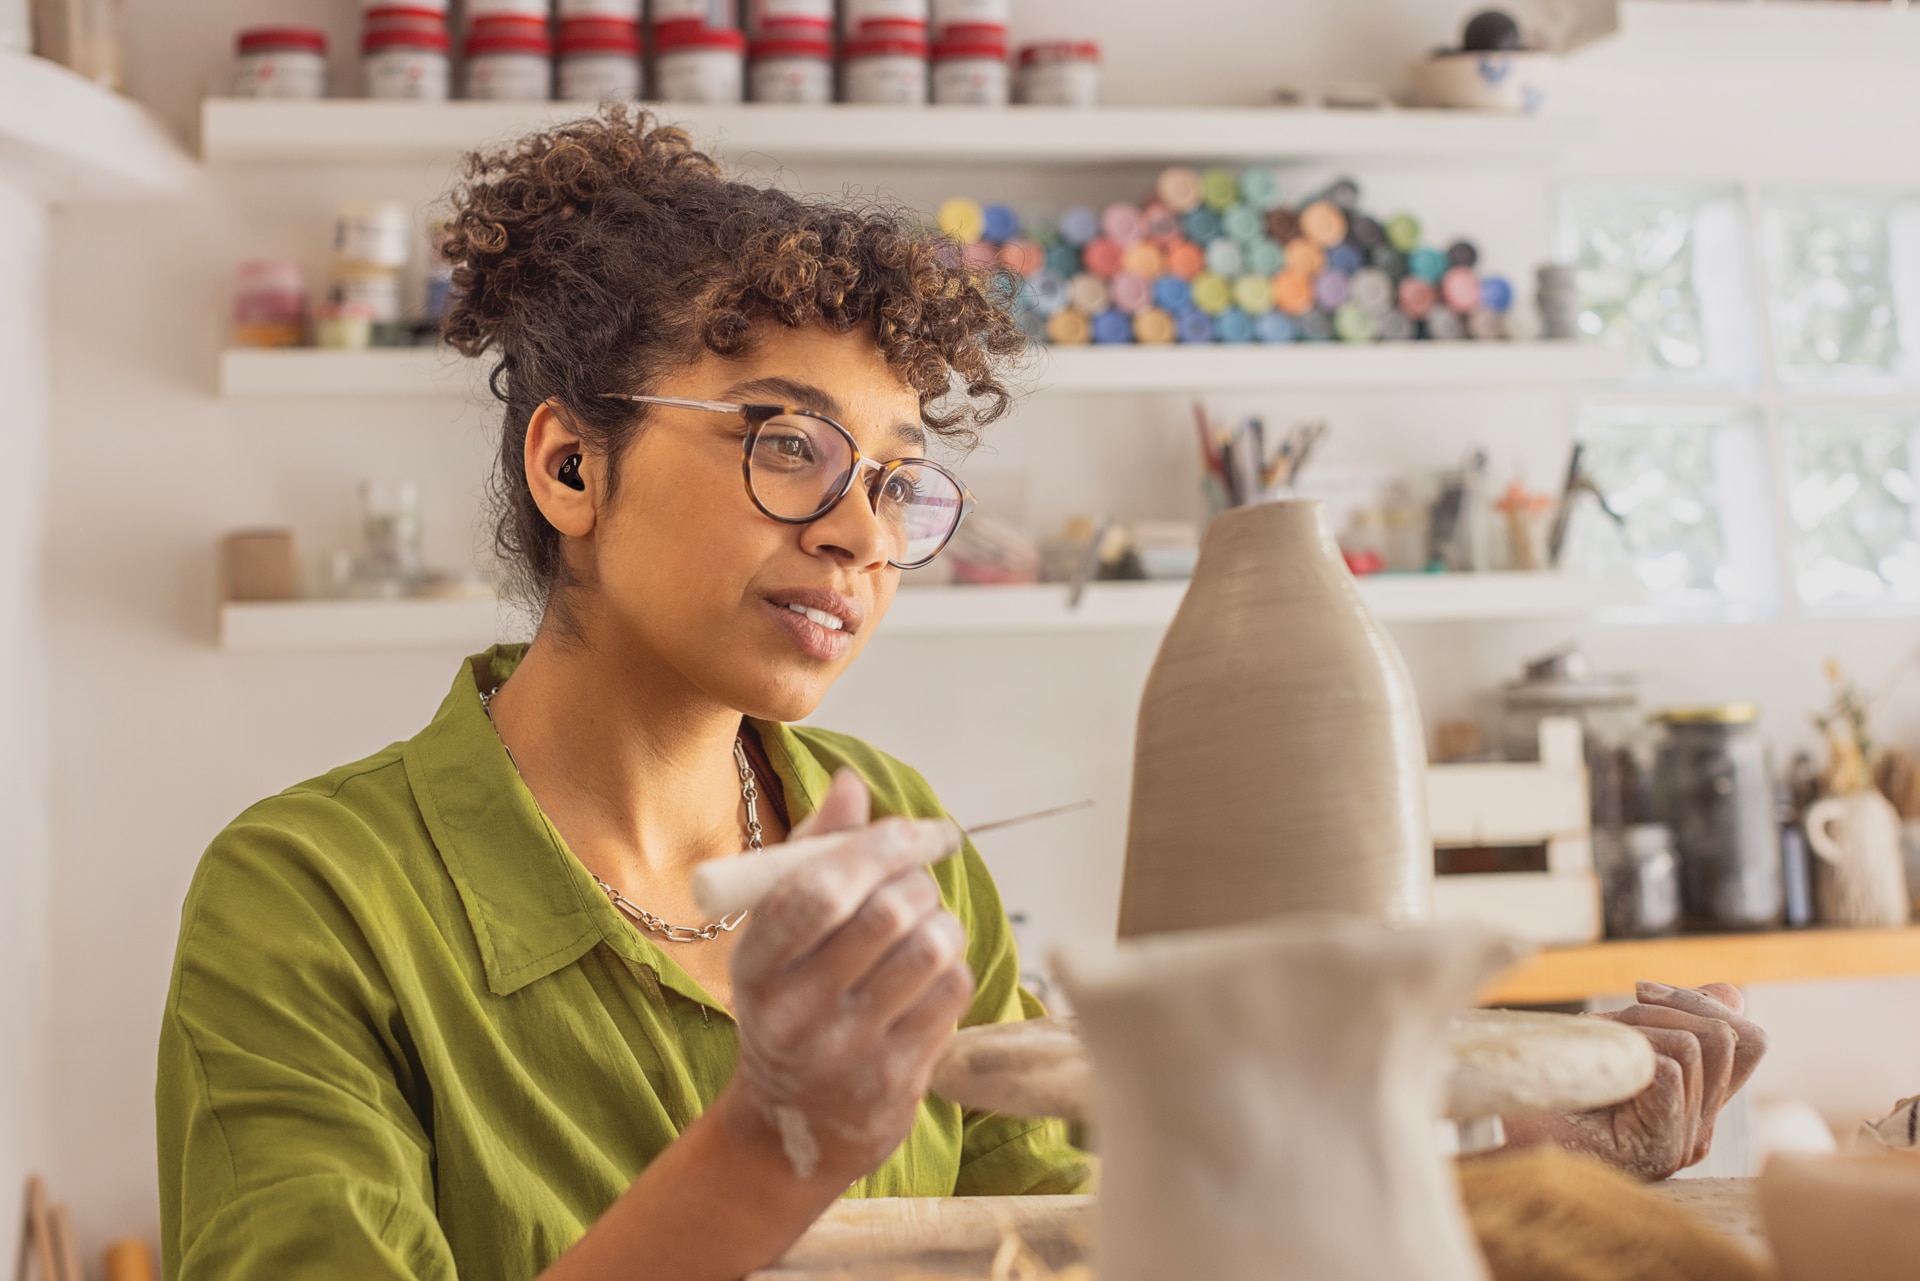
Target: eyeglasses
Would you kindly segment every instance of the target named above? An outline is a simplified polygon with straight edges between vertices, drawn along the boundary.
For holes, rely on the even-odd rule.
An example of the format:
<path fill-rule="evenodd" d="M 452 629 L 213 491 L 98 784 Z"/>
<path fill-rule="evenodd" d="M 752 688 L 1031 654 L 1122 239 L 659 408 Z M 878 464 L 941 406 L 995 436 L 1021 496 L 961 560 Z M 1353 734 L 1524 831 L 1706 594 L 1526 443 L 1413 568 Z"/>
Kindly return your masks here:
<path fill-rule="evenodd" d="M 939 556 L 975 504 L 974 497 L 951 471 L 930 460 L 911 458 L 882 463 L 863 457 L 851 432 L 836 420 L 807 409 L 779 405 L 747 404 L 606 392 L 603 398 L 737 416 L 746 422 L 742 469 L 750 498 L 761 513 L 782 524 L 803 525 L 822 518 L 844 499 L 864 471 L 866 495 L 890 545 L 888 564 L 903 570 L 921 568 Z"/>

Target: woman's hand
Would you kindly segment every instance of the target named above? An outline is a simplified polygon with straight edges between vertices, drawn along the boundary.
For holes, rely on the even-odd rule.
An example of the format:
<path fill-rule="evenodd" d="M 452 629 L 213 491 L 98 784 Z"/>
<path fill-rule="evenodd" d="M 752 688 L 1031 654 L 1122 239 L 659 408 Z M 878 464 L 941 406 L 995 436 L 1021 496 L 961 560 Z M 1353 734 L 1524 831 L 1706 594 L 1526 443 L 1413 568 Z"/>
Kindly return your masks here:
<path fill-rule="evenodd" d="M 945 909 L 927 864 L 957 849 L 958 830 L 944 846 L 936 832 L 900 819 L 868 824 L 869 794 L 852 771 L 841 771 L 816 815 L 793 832 L 792 837 L 845 832 L 844 843 L 797 871 L 762 903 L 731 960 L 736 1014 L 740 1028 L 740 1059 L 731 1085 L 777 1133 L 788 1159 L 803 1180 L 830 1176 L 841 1188 L 879 1166 L 906 1137 L 928 1088 L 933 1063 L 971 1001 L 973 987 L 964 928 Z"/>
<path fill-rule="evenodd" d="M 1609 1108 L 1559 1117 L 1519 1118 L 1509 1122 L 1510 1138 L 1517 1147 L 1548 1141 L 1600 1156 L 1646 1180 L 1662 1179 L 1707 1157 L 1720 1108 L 1747 1082 L 1766 1050 L 1767 1038 L 1763 1029 L 1742 1017 L 1744 999 L 1734 987 L 1716 982 L 1694 991 L 1644 981 L 1638 985 L 1638 1005 L 1594 1016 L 1632 1025 L 1649 1038 L 1658 1056 L 1654 1082 L 1637 1097 Z"/>

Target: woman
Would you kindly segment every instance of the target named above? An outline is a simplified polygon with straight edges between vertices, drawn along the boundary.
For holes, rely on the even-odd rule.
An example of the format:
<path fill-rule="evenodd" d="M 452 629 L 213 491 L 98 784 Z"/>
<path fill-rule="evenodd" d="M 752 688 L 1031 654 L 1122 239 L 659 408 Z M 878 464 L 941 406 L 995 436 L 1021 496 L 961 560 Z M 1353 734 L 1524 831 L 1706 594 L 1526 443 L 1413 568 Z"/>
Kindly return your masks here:
<path fill-rule="evenodd" d="M 616 111 L 471 160 L 445 247 L 456 268 L 450 339 L 468 355 L 494 354 L 505 413 L 498 474 L 501 549 L 545 611 L 536 641 L 470 658 L 432 724 L 411 740 L 254 806 L 214 841 L 189 893 L 162 1040 L 158 1108 L 168 1277 L 736 1278 L 775 1259 L 837 1196 L 1071 1193 L 1090 1173 L 1059 1125 L 969 1113 L 926 1093 L 931 1064 L 954 1025 L 1031 1017 L 1005 916 L 983 864 L 947 827 L 898 821 L 942 812 L 919 775 L 853 739 L 788 724 L 809 714 L 881 622 L 902 569 L 937 556 L 969 501 L 955 479 L 923 458 L 928 434 L 962 439 L 1009 404 L 996 370 L 1023 347 L 998 283 L 895 215 L 822 205 L 724 180 L 683 134 Z M 744 918 L 707 921 L 688 888 L 698 865 L 803 833 L 837 836 L 829 851 Z M 1677 1070 L 1685 1143 L 1715 1106 L 1697 1054 Z M 1674 1003 L 1671 1017 L 1726 1030 L 1738 1020 Z M 1722 1094 L 1735 1074 L 1731 1053 L 1708 1074 Z"/>

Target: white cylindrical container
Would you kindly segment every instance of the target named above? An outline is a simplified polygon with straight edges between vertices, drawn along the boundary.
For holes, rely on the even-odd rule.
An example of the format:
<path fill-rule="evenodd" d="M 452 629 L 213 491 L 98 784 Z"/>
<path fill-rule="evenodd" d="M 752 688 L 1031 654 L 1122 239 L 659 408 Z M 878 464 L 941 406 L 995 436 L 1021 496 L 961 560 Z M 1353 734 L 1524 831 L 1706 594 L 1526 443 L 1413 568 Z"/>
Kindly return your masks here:
<path fill-rule="evenodd" d="M 844 32 L 849 38 L 863 36 L 875 23 L 891 29 L 897 24 L 908 24 L 925 28 L 929 21 L 929 0 L 843 0 L 842 8 Z"/>
<path fill-rule="evenodd" d="M 934 104 L 1003 107 L 1010 101 L 1010 75 L 1004 43 L 950 40 L 935 45 L 932 52 L 932 88 Z"/>
<path fill-rule="evenodd" d="M 341 206 L 336 216 L 333 253 L 336 263 L 361 265 L 396 270 L 405 266 L 410 258 L 412 222 L 409 206 L 398 202 L 361 202 Z"/>
<path fill-rule="evenodd" d="M 259 98 L 314 99 L 325 98 L 327 85 L 326 36 L 320 29 L 292 26 L 256 27 L 241 31 L 236 38 L 237 57 L 235 92 L 238 97 Z"/>
<path fill-rule="evenodd" d="M 650 0 L 650 19 L 656 29 L 671 24 L 689 24 L 712 30 L 738 28 L 738 11 L 737 0 Z"/>
<path fill-rule="evenodd" d="M 561 100 L 580 102 L 633 101 L 642 97 L 641 42 L 638 24 L 602 18 L 574 18 L 562 23 L 559 44 L 558 85 Z"/>
<path fill-rule="evenodd" d="M 932 0 L 932 24 L 937 38 L 946 38 L 950 28 L 977 26 L 1008 28 L 1011 20 L 1012 0 Z"/>
<path fill-rule="evenodd" d="M 712 29 L 681 23 L 655 28 L 656 93 L 660 100 L 670 102 L 715 103 L 739 103 L 744 98 L 744 71 L 745 37 L 738 31 L 730 28 Z"/>
<path fill-rule="evenodd" d="M 750 96 L 753 102 L 822 105 L 833 102 L 833 48 L 828 39 L 777 36 L 754 40 L 749 71 Z"/>
<path fill-rule="evenodd" d="M 363 73 L 366 95 L 370 99 L 443 101 L 450 97 L 450 43 L 445 31 L 391 29 L 368 32 L 363 41 Z"/>
<path fill-rule="evenodd" d="M 749 29 L 753 36 L 813 38 L 815 31 L 822 38 L 830 39 L 834 23 L 834 0 L 749 0 Z"/>
<path fill-rule="evenodd" d="M 559 19 L 564 23 L 571 19 L 599 18 L 639 24 L 643 17 L 643 0 L 558 0 L 557 9 Z"/>
<path fill-rule="evenodd" d="M 469 33 L 465 46 L 464 96 L 470 99 L 504 101 L 545 101 L 551 97 L 552 81 L 551 43 L 545 36 L 477 28 Z"/>
<path fill-rule="evenodd" d="M 928 49 L 924 42 L 902 39 L 882 38 L 848 40 L 843 51 L 843 97 L 847 103 L 897 105 L 924 105 L 928 99 L 927 70 Z"/>
<path fill-rule="evenodd" d="M 1101 74 L 1099 46 L 1091 42 L 1059 41 L 1029 45 L 1022 48 L 1019 55 L 1018 98 L 1023 104 L 1080 107 L 1096 107 L 1100 100 Z"/>

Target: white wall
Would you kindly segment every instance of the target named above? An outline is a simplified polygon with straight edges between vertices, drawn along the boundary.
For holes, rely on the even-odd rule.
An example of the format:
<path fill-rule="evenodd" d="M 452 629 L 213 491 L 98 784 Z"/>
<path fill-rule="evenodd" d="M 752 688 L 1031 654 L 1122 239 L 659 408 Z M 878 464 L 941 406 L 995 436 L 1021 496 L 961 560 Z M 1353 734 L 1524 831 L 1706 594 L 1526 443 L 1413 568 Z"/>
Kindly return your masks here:
<path fill-rule="evenodd" d="M 436 707 L 460 655 L 450 652 L 299 656 L 228 654 L 212 648 L 213 540 L 238 524 L 293 522 L 310 550 L 346 539 L 354 482 L 363 475 L 414 476 L 425 486 L 430 552 L 443 562 L 464 559 L 477 544 L 474 498 L 486 464 L 485 415 L 441 404 L 230 405 L 213 398 L 212 380 L 233 263 L 263 252 L 318 254 L 332 206 L 351 198 L 429 199 L 445 175 L 405 165 L 350 172 L 264 169 L 211 172 L 188 203 L 155 209 L 133 230 L 121 216 L 63 215 L 54 254 L 56 437 L 52 459 L 3 483 L 43 479 L 51 516 L 45 591 L 51 620 L 54 829 L 51 1170 L 88 1243 L 156 1227 L 151 1105 L 153 1045 L 182 894 L 201 847 L 251 800 L 414 731 Z M 1114 919 L 1134 702 L 1154 649 L 1150 637 L 913 640 L 882 636 L 820 715 L 922 766 L 962 818 L 975 821 L 1092 795 L 1096 810 L 994 839 L 987 851 L 1014 907 L 1034 913 L 1030 943 L 1102 934 Z M 1165 5 L 1105 0 L 1021 0 L 1021 34 L 1094 33 L 1106 43 L 1112 101 L 1255 101 L 1279 78 L 1396 78 L 1408 57 L 1443 40 L 1464 3 L 1380 0 L 1274 5 L 1248 0 L 1188 0 L 1171 20 Z M 1782 744 L 1807 740 L 1804 714 L 1821 696 L 1817 664 L 1830 652 L 1875 677 L 1920 637 L 1914 623 L 1781 623 L 1750 627 L 1579 629 L 1603 665 L 1646 673 L 1652 701 L 1757 696 Z M 1035 519 L 1109 500 L 1131 515 L 1175 514 L 1192 508 L 1184 406 L 1173 398 L 1034 399 L 998 431 L 975 473 L 1061 475 L 1046 462 L 1092 447 L 1108 460 L 1097 474 L 1028 492 Z M 1920 1056 L 1904 1030 L 1920 1022 L 1920 982 L 1757 993 L 1781 1046 L 1767 1070 L 1774 1087 L 1805 1091 L 1832 1112 L 1863 1111 L 1920 1086 Z M 1475 433 L 1504 443 L 1503 461 L 1547 485 L 1564 455 L 1567 405 L 1551 396 L 1378 400 L 1235 400 L 1279 419 L 1327 411 L 1340 427 L 1327 463 L 1454 458 Z M 202 86 L 218 81 L 233 28 L 267 18 L 326 22 L 344 48 L 357 7 L 343 0 L 128 1 L 133 91 L 190 132 Z M 1516 277 L 1546 253 L 1545 188 L 1528 178 L 1362 173 L 1383 203 L 1416 206 L 1438 227 L 1472 230 Z M 1465 711 L 1560 628 L 1401 628 L 1430 716 Z M 884 185 L 907 196 L 1137 193 L 1147 174 L 1119 169 L 1058 179 L 1006 174 L 794 174 L 803 185 Z M 1682 70 L 1647 72 L 1600 65 L 1576 91 L 1633 132 L 1666 100 L 1701 107 Z M 894 692 L 906 678 L 934 683 L 960 717 L 935 724 Z M 1895 739 L 1920 742 L 1920 683 L 1888 718 Z M 1869 77 L 1829 87 L 1839 105 L 1887 86 Z M 1633 153 L 1590 160 L 1632 170 Z"/>
<path fill-rule="evenodd" d="M 0 429 L 7 464 L 0 472 L 0 671 L 10 676 L 0 727 L 0 813 L 8 816 L 0 856 L 0 974 L 8 977 L 0 987 L 0 1188 L 15 1189 L 46 1157 L 49 1044 L 48 995 L 52 849 L 45 710 L 46 676 L 42 571 L 46 526 L 44 473 L 48 454 L 48 346 L 45 340 L 48 216 L 41 199 L 0 183 L 0 381 L 9 405 Z M 0 1257 L 13 1258 L 17 1217 L 0 1224 Z"/>

